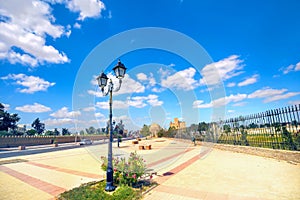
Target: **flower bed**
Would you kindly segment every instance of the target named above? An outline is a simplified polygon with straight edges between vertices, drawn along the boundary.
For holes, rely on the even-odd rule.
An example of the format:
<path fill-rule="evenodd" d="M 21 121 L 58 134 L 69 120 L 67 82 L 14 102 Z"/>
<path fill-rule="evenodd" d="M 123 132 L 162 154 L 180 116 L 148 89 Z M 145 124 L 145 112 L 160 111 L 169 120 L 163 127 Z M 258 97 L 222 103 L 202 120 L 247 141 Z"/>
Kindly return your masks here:
<path fill-rule="evenodd" d="M 114 175 L 113 179 L 116 184 L 132 186 L 137 183 L 141 176 L 145 174 L 146 166 L 145 160 L 135 152 L 134 153 L 130 153 L 130 155 L 127 162 L 125 158 L 113 158 Z M 107 169 L 107 162 L 108 162 L 106 157 L 101 157 L 102 163 L 101 167 L 105 172 Z"/>

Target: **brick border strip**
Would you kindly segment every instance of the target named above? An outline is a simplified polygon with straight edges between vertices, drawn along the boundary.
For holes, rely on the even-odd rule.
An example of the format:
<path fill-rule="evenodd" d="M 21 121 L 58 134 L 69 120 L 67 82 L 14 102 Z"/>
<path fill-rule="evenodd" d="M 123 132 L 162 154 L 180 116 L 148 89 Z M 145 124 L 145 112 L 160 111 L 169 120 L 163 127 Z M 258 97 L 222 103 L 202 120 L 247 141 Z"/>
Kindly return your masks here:
<path fill-rule="evenodd" d="M 27 175 L 14 170 L 4 166 L 0 166 L 0 170 L 5 173 L 22 181 L 23 182 L 32 186 L 35 188 L 47 193 L 53 196 L 55 196 L 61 193 L 66 191 L 66 189 L 52 184 L 38 179 Z"/>

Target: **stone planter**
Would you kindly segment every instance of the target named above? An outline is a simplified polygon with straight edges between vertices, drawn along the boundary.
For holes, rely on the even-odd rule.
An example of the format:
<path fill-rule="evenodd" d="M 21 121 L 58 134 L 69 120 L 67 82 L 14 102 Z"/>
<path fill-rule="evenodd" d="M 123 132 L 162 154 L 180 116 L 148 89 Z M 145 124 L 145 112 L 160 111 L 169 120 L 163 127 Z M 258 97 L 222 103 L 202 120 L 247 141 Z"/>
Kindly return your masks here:
<path fill-rule="evenodd" d="M 25 150 L 27 148 L 24 146 L 19 146 L 18 149 L 21 150 Z"/>
<path fill-rule="evenodd" d="M 144 150 L 145 149 L 144 146 L 140 145 L 139 148 L 139 150 Z"/>
<path fill-rule="evenodd" d="M 146 150 L 151 150 L 151 145 L 147 145 L 145 146 Z"/>

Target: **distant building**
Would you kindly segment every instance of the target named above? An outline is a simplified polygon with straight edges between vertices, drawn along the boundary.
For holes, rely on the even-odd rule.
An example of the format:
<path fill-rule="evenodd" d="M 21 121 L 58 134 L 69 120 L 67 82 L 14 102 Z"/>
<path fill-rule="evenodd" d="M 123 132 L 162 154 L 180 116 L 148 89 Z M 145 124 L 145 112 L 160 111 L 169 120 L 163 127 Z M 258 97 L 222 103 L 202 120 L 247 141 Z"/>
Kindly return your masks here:
<path fill-rule="evenodd" d="M 26 125 L 19 125 L 18 123 L 17 127 L 17 131 L 23 133 L 27 132 L 26 131 Z"/>
<path fill-rule="evenodd" d="M 171 121 L 170 123 L 170 127 L 172 127 L 176 129 L 186 128 L 186 123 L 183 121 L 179 121 L 179 119 L 178 118 L 174 118 L 174 122 Z"/>
<path fill-rule="evenodd" d="M 161 130 L 161 129 L 160 125 L 159 125 L 155 123 L 154 123 L 150 125 L 149 130 L 151 134 L 151 137 L 158 137 L 157 133 Z"/>

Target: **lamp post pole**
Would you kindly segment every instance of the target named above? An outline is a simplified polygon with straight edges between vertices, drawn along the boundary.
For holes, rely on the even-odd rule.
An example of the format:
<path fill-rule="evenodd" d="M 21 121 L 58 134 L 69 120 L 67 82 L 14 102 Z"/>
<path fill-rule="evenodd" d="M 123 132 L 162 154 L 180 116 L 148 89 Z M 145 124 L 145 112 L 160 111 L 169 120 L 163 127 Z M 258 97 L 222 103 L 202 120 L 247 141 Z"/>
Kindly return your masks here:
<path fill-rule="evenodd" d="M 107 96 L 109 93 L 109 134 L 108 153 L 108 160 L 106 176 L 106 185 L 105 190 L 108 191 L 114 191 L 115 187 L 113 183 L 113 174 L 112 153 L 112 148 L 113 136 L 112 115 L 112 95 L 113 91 L 116 92 L 120 90 L 122 82 L 122 80 L 125 76 L 126 68 L 119 60 L 118 63 L 113 69 L 117 78 L 119 79 L 119 85 L 114 91 L 114 86 L 112 80 L 113 79 L 110 79 L 107 92 L 104 91 L 105 86 L 106 88 L 108 77 L 102 72 L 97 78 L 98 84 L 104 96 Z"/>
<path fill-rule="evenodd" d="M 113 86 L 111 78 L 109 84 L 109 135 L 108 152 L 108 156 L 107 175 L 106 187 L 105 190 L 108 191 L 113 191 L 115 188 L 113 184 L 113 174 L 112 157 L 112 149 L 113 135 L 112 118 L 112 94 Z"/>

